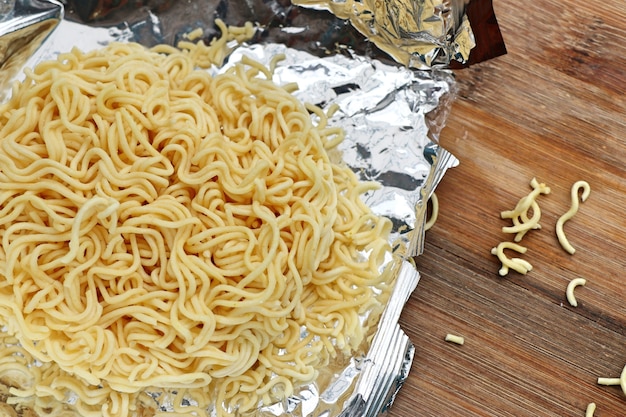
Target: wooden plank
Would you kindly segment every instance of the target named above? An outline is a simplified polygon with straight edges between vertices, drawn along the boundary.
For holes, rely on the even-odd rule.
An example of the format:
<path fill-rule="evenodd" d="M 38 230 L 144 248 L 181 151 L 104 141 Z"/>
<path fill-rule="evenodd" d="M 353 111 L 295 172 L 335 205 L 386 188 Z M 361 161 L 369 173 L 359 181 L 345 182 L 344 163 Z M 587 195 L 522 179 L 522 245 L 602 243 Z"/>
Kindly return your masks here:
<path fill-rule="evenodd" d="M 441 210 L 438 223 L 427 234 L 425 253 L 416 262 L 423 277 L 403 313 L 401 324 L 417 347 L 413 368 L 388 415 L 399 416 L 582 416 L 589 401 L 598 404 L 596 416 L 626 415 L 626 397 L 619 387 L 597 386 L 597 376 L 618 376 L 626 362 L 626 215 L 626 2 L 608 3 L 540 0 L 529 3 L 500 0 L 494 3 L 509 54 L 456 73 L 460 90 L 440 142 L 461 160 L 460 166 L 448 172 L 437 190 Z M 529 182 L 534 176 L 551 187 L 551 194 L 539 197 L 542 229 L 529 232 L 521 242 L 529 250 L 523 257 L 534 265 L 526 276 L 512 272 L 506 277 L 498 276 L 499 263 L 489 250 L 499 242 L 513 238 L 500 230 L 509 223 L 499 217 L 500 211 L 510 209 L 530 191 Z M 578 252 L 571 256 L 561 249 L 555 235 L 555 220 L 570 207 L 570 186 L 580 178 L 589 181 L 593 192 L 574 219 L 566 223 L 566 233 Z M 564 296 L 567 283 L 575 277 L 587 278 L 587 286 L 576 289 L 579 307 L 571 307 Z M 465 336 L 463 347 L 443 341 L 447 332 Z"/>

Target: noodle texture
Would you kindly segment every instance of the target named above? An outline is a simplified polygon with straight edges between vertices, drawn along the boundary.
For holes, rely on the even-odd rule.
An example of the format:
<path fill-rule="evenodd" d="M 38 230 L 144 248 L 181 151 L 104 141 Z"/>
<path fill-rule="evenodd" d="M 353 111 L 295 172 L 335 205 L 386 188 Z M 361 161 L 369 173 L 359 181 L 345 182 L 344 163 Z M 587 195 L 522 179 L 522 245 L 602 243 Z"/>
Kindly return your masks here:
<path fill-rule="evenodd" d="M 556 234 L 559 242 L 563 249 L 567 251 L 568 253 L 573 255 L 575 253 L 575 249 L 569 241 L 564 231 L 564 224 L 575 216 L 579 208 L 579 193 L 582 189 L 582 193 L 580 196 L 580 201 L 585 202 L 589 196 L 591 191 L 590 185 L 585 181 L 581 180 L 574 183 L 571 189 L 570 195 L 571 197 L 571 208 L 566 212 L 557 220 L 556 227 Z"/>
<path fill-rule="evenodd" d="M 527 195 L 520 199 L 513 210 L 509 210 L 501 212 L 501 219 L 511 219 L 514 226 L 505 226 L 501 228 L 504 233 L 515 233 L 514 242 L 520 242 L 528 231 L 541 228 L 539 221 L 541 217 L 540 207 L 536 201 L 537 197 L 542 194 L 548 194 L 551 192 L 550 188 L 543 183 L 539 183 L 534 177 L 530 183 L 533 190 Z M 532 215 L 528 214 L 532 211 Z"/>
<path fill-rule="evenodd" d="M 5 330 L 0 341 L 0 381 L 8 387 L 9 402 L 49 411 L 66 401 L 82 416 L 129 416 L 168 402 L 171 412 L 210 415 L 213 405 L 218 416 L 235 415 L 282 399 L 316 378 L 316 370 L 336 357 L 353 354 L 368 338 L 369 317 L 382 308 L 377 295 L 389 288 L 389 277 L 380 270 L 388 250 L 389 220 L 375 216 L 359 197 L 374 185 L 361 183 L 347 166 L 332 162 L 328 152 L 341 140 L 342 131 L 327 125 L 322 111 L 302 104 L 290 92 L 293 86 L 279 87 L 271 81 L 271 69 L 246 59 L 217 76 L 198 68 L 208 56 L 188 43 L 184 50 L 162 45 L 149 50 L 137 44 L 115 43 L 87 54 L 75 49 L 27 71 L 25 81 L 15 84 L 10 100 L 0 108 L 0 324 Z"/>

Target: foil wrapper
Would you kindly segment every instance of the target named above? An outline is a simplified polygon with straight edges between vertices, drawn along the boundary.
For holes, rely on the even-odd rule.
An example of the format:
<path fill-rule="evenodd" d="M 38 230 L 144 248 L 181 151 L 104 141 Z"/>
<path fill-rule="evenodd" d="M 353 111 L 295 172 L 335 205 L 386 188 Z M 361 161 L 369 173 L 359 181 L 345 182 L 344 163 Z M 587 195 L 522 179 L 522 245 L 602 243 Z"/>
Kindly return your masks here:
<path fill-rule="evenodd" d="M 425 69 L 440 65 L 448 66 L 451 61 L 468 62 L 471 50 L 475 45 L 474 35 L 464 8 L 470 0 L 389 0 L 385 1 L 369 0 L 294 0 L 295 3 L 303 6 L 330 11 L 339 18 L 346 19 L 361 33 L 382 50 L 386 52 L 398 62 L 413 68 Z"/>
<path fill-rule="evenodd" d="M 448 168 L 455 166 L 458 160 L 438 144 L 438 136 L 445 123 L 455 92 L 454 76 L 450 70 L 416 71 L 364 55 L 347 45 L 335 44 L 335 54 L 319 42 L 310 43 L 306 28 L 302 30 L 303 20 L 297 26 L 274 26 L 272 30 L 262 29 L 253 41 L 236 49 L 224 66 L 237 62 L 244 53 L 261 62 L 267 62 L 279 52 L 287 57 L 275 69 L 275 80 L 279 85 L 296 81 L 300 88 L 295 94 L 302 100 L 327 108 L 334 104 L 340 106 L 329 122 L 346 130 L 346 138 L 339 148 L 340 156 L 363 180 L 379 182 L 380 188 L 365 195 L 363 200 L 377 213 L 393 220 L 392 243 L 396 249 L 388 261 L 395 273 L 395 283 L 370 344 L 340 365 L 321 370 L 318 380 L 298 390 L 296 394 L 275 404 L 261 407 L 249 416 L 317 416 L 321 417 L 376 416 L 388 409 L 409 372 L 414 354 L 414 346 L 398 324 L 400 312 L 419 281 L 419 275 L 410 258 L 420 254 L 423 246 L 426 203 Z M 219 17 L 231 22 L 240 18 L 243 9 L 238 9 L 236 19 L 231 13 L 232 7 L 216 1 L 211 2 L 211 8 L 198 10 L 207 1 L 199 0 L 184 10 L 182 1 L 175 6 L 163 1 L 162 8 L 132 8 L 132 17 L 119 21 L 120 10 L 101 15 L 108 19 L 117 13 L 117 19 L 89 24 L 71 18 L 62 20 L 53 26 L 54 31 L 41 46 L 23 65 L 30 66 L 75 47 L 88 51 L 114 41 L 134 41 L 148 46 L 163 42 L 173 44 L 192 29 L 203 27 L 207 40 L 215 35 L 214 18 Z M 157 409 L 166 412 L 172 408 L 167 400 L 154 397 Z M 284 22 L 284 6 L 275 3 L 274 17 Z"/>
<path fill-rule="evenodd" d="M 9 81 L 18 74 L 27 59 L 40 47 L 43 42 L 57 26 L 63 17 L 64 9 L 60 3 L 34 0 L 1 0 L 0 5 L 0 91 L 4 89 Z"/>
<path fill-rule="evenodd" d="M 96 0 L 66 0 L 72 7 L 68 17 L 93 24 L 107 25 L 124 21 L 138 28 L 147 10 L 155 12 L 167 22 L 159 36 L 167 44 L 178 31 L 174 26 L 183 22 L 207 28 L 209 33 L 216 34 L 206 16 L 218 16 L 230 24 L 239 25 L 247 21 L 257 22 L 263 29 L 262 37 L 267 40 L 281 43 L 316 54 L 337 51 L 347 47 L 360 54 L 418 69 L 428 69 L 436 67 L 463 68 L 507 53 L 493 8 L 492 0 L 292 0 L 231 0 L 227 2 L 208 0 L 194 0 L 187 2 L 177 2 L 173 0 L 128 0 L 118 1 Z"/>

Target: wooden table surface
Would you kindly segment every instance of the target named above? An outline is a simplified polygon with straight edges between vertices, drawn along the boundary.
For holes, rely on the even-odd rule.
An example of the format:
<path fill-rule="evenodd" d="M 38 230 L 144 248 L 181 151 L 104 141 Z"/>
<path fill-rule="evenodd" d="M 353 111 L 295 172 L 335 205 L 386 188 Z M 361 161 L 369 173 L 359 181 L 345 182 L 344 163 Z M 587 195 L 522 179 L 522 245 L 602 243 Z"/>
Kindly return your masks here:
<path fill-rule="evenodd" d="M 597 377 L 619 377 L 626 360 L 626 1 L 538 0 L 531 2 L 494 0 L 495 10 L 509 54 L 458 72 L 459 93 L 441 137 L 441 145 L 460 159 L 460 165 L 447 173 L 437 190 L 441 210 L 437 224 L 427 233 L 425 253 L 416 260 L 422 278 L 401 316 L 401 324 L 416 346 L 412 370 L 388 415 L 393 416 L 584 416 L 588 402 L 596 402 L 595 416 L 626 416 L 626 396 L 618 386 L 598 386 Z M 502 241 L 513 240 L 500 229 L 510 223 L 500 218 L 500 211 L 510 209 L 531 190 L 529 183 L 533 176 L 550 187 L 552 193 L 539 197 L 542 229 L 529 232 L 521 242 L 528 250 L 522 257 L 534 266 L 527 276 L 512 272 L 505 277 L 498 276 L 499 263 L 489 250 Z M 577 250 L 572 256 L 560 248 L 555 233 L 556 219 L 570 207 L 570 186 L 581 178 L 591 184 L 591 195 L 574 218 L 565 224 L 567 236 Z M 584 277 L 588 284 L 575 290 L 579 305 L 575 308 L 567 303 L 564 292 L 570 279 Z M 447 332 L 465 336 L 465 344 L 461 346 L 443 341 Z"/>

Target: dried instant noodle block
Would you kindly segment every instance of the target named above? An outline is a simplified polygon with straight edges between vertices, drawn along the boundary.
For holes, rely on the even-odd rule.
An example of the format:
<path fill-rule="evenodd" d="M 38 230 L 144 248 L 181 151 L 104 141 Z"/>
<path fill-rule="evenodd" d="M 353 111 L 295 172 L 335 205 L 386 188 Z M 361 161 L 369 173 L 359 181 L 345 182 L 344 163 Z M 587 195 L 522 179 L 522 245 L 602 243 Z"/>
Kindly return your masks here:
<path fill-rule="evenodd" d="M 210 415 L 213 406 L 218 417 L 248 411 L 290 395 L 297 386 L 315 381 L 317 370 L 336 358 L 349 357 L 363 346 L 374 325 L 392 278 L 379 270 L 388 251 L 389 220 L 375 216 L 359 197 L 373 185 L 360 183 L 348 167 L 331 162 L 328 152 L 341 140 L 342 131 L 327 125 L 322 111 L 299 102 L 290 92 L 293 86 L 281 87 L 271 82 L 271 70 L 246 59 L 216 77 L 195 67 L 211 52 L 209 47 L 187 44 L 185 52 L 165 45 L 148 50 L 137 44 L 113 44 L 90 54 L 74 50 L 28 71 L 24 82 L 14 87 L 12 97 L 0 110 L 0 324 L 5 330 L 0 339 L 0 380 L 6 388 L 7 402 L 19 409 L 26 407 L 42 415 L 125 416 L 148 414 L 162 404 L 177 414 Z"/>

